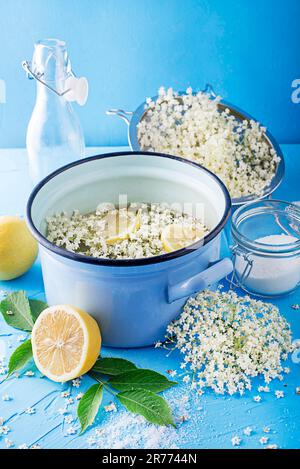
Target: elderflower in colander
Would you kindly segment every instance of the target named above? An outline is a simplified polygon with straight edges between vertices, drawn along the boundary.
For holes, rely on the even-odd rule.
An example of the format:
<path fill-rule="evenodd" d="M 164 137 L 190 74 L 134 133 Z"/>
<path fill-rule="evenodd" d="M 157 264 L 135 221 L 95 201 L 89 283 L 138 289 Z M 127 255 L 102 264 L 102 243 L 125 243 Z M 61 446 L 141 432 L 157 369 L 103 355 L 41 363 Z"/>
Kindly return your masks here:
<path fill-rule="evenodd" d="M 179 349 L 183 356 L 182 369 L 190 376 L 193 387 L 199 390 L 210 388 L 219 394 L 229 393 L 231 395 L 235 393 L 243 394 L 245 390 L 251 390 L 251 378 L 262 374 L 267 384 L 273 379 L 280 377 L 284 369 L 281 361 L 287 358 L 287 354 L 292 351 L 290 327 L 274 305 L 255 300 L 247 296 L 243 297 L 239 296 L 233 291 L 226 292 L 216 291 L 204 291 L 188 300 L 179 319 L 168 325 L 168 337 L 174 348 Z M 190 381 L 185 378 L 185 382 Z"/>
<path fill-rule="evenodd" d="M 254 194 L 259 196 L 270 183 L 274 175 L 280 159 L 273 148 L 268 144 L 265 135 L 266 129 L 254 120 L 239 120 L 231 114 L 229 108 L 220 109 L 219 105 L 221 98 L 217 97 L 212 99 L 204 92 L 192 93 L 192 89 L 188 88 L 184 94 L 180 96 L 171 89 L 160 88 L 157 100 L 153 102 L 149 97 L 146 101 L 146 113 L 137 126 L 139 144 L 142 150 L 153 151 L 176 155 L 199 163 L 220 177 L 228 189 L 232 197 L 240 197 Z"/>

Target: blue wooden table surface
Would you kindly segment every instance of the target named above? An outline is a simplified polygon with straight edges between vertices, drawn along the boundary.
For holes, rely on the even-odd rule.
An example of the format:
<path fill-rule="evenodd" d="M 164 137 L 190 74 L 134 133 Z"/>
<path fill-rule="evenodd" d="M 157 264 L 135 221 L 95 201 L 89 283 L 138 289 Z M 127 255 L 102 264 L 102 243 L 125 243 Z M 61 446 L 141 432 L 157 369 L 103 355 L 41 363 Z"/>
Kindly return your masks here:
<path fill-rule="evenodd" d="M 15 347 L 26 338 L 26 334 L 9 327 L 0 318 L 0 426 L 0 448 L 10 447 L 25 448 L 37 445 L 43 448 L 112 448 L 142 447 L 167 448 L 232 448 L 231 440 L 235 435 L 241 438 L 240 448 L 262 448 L 261 438 L 266 437 L 269 444 L 276 445 L 280 448 L 300 448 L 300 396 L 295 392 L 300 383 L 300 365 L 289 360 L 287 364 L 291 370 L 282 381 L 275 380 L 270 386 L 270 393 L 258 392 L 258 386 L 263 383 L 261 378 L 254 379 L 253 390 L 242 397 L 216 396 L 210 391 L 200 397 L 189 391 L 188 386 L 181 384 L 164 393 L 173 409 L 178 425 L 177 429 L 153 426 L 144 422 L 142 418 L 129 415 L 117 404 L 117 412 L 101 410 L 94 425 L 83 435 L 79 437 L 79 427 L 76 417 L 76 407 L 81 394 L 93 381 L 87 376 L 78 383 L 56 384 L 41 376 L 31 363 L 18 378 L 13 377 L 4 382 L 8 358 Z M 30 187 L 27 170 L 26 151 L 21 149 L 0 150 L 0 214 L 23 214 Z M 120 350 L 104 348 L 103 355 L 124 357 L 133 360 L 139 367 L 148 367 L 163 372 L 170 369 L 179 371 L 179 357 L 174 353 L 168 357 L 165 350 L 151 348 Z M 300 145 L 281 145 L 286 159 L 286 175 L 283 183 L 273 197 L 293 201 L 300 200 L 299 178 L 300 172 Z M 43 284 L 39 260 L 25 276 L 13 281 L 0 283 L 0 289 L 7 291 L 25 289 L 29 296 L 40 299 L 44 299 Z M 293 295 L 274 301 L 291 325 L 294 339 L 300 338 L 300 310 L 295 310 L 291 306 L 300 302 L 299 290 Z M 117 148 L 90 148 L 87 154 L 94 154 L 106 151 L 115 151 Z M 284 397 L 279 399 L 274 395 L 277 390 L 284 391 Z M 250 435 L 243 434 L 246 427 L 251 427 L 252 431 Z M 255 395 L 261 395 L 260 403 L 253 400 Z M 105 395 L 105 405 L 110 403 L 110 397 Z"/>

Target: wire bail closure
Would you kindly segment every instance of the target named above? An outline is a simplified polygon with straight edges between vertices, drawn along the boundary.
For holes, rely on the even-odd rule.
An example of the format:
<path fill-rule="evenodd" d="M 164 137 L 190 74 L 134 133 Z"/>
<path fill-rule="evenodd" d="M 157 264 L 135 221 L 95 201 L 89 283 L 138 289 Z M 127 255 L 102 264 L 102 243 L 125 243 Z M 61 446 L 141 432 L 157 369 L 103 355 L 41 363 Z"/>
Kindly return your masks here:
<path fill-rule="evenodd" d="M 244 280 L 248 278 L 250 274 L 253 267 L 253 259 L 251 259 L 251 253 L 245 253 L 240 249 L 238 245 L 235 245 L 230 248 L 232 254 L 231 256 L 234 267 L 231 276 L 231 278 L 227 277 L 228 283 L 229 281 L 230 289 L 237 288 L 243 288 L 246 292 L 251 293 L 244 287 Z M 235 263 L 237 255 L 242 256 L 246 263 L 246 265 L 239 279 L 236 272 Z"/>
<path fill-rule="evenodd" d="M 22 67 L 26 73 L 29 79 L 35 79 L 53 92 L 60 97 L 65 97 L 66 100 L 70 102 L 75 101 L 82 106 L 86 103 L 88 95 L 88 80 L 84 77 L 77 78 L 72 69 L 70 75 L 66 80 L 67 89 L 62 92 L 59 92 L 54 88 L 41 79 L 45 73 L 34 72 L 31 68 L 31 63 L 28 61 L 22 61 Z"/>

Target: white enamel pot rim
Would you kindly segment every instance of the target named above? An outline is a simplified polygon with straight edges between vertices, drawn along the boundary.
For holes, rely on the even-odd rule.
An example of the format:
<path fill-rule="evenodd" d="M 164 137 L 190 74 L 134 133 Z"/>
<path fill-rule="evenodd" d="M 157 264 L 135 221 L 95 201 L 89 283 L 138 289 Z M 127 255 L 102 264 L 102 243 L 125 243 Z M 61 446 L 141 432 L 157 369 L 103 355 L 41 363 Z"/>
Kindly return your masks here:
<path fill-rule="evenodd" d="M 160 263 L 181 257 L 206 245 L 222 231 L 230 215 L 231 203 L 231 199 L 228 190 L 220 179 L 210 171 L 202 166 L 194 162 L 175 156 L 156 152 L 130 151 L 124 152 L 116 152 L 96 155 L 73 162 L 58 169 L 46 177 L 39 183 L 34 188 L 28 199 L 26 213 L 27 223 L 33 235 L 42 246 L 54 253 L 58 255 L 78 262 L 96 265 L 109 266 L 114 266 L 133 267 Z M 177 161 L 185 165 L 190 165 L 206 173 L 217 182 L 223 193 L 225 202 L 224 212 L 218 224 L 201 240 L 185 248 L 165 254 L 145 258 L 131 259 L 118 259 L 96 258 L 68 251 L 53 244 L 38 230 L 34 223 L 32 216 L 32 206 L 35 199 L 41 189 L 51 180 L 60 174 L 78 165 L 83 165 L 92 161 L 101 159 L 128 156 L 132 154 L 147 156 L 151 158 L 154 154 L 157 157 L 172 159 Z"/>

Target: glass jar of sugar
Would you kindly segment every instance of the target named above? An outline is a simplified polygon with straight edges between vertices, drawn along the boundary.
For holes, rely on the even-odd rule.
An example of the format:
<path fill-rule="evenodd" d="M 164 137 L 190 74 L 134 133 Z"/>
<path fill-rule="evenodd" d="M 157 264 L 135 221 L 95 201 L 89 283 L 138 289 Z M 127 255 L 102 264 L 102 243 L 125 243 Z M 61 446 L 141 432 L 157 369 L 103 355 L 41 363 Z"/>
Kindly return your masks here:
<path fill-rule="evenodd" d="M 280 296 L 295 290 L 300 283 L 300 208 L 292 203 L 276 200 L 264 200 L 242 206 L 232 216 L 231 234 L 233 243 L 232 249 L 234 265 L 234 270 L 232 281 L 247 292 L 261 296 L 268 297 Z"/>

